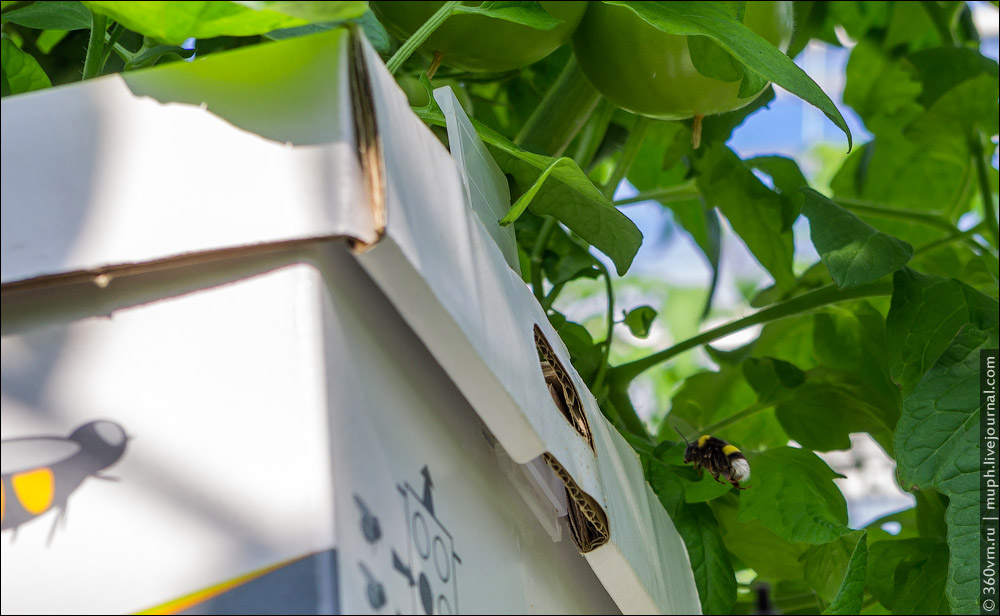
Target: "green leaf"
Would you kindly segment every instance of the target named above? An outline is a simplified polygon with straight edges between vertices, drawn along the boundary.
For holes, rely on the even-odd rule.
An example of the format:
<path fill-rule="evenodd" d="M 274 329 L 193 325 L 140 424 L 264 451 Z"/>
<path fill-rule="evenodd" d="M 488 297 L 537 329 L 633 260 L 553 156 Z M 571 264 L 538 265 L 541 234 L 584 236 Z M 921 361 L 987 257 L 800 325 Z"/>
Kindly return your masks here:
<path fill-rule="evenodd" d="M 873 597 L 894 613 L 907 614 L 925 613 L 930 614 L 947 613 L 947 605 L 944 597 L 948 552 L 946 542 L 936 539 L 910 538 L 884 540 L 871 543 L 869 550 L 869 563 L 867 575 L 867 585 Z M 914 609 L 897 609 L 897 597 Z M 914 587 L 917 580 L 925 582 L 922 588 Z"/>
<path fill-rule="evenodd" d="M 774 187 L 782 202 L 782 231 L 790 231 L 803 206 L 804 198 L 801 188 L 807 188 L 809 184 L 796 162 L 792 159 L 780 156 L 759 156 L 744 161 L 748 167 L 764 172 L 771 177 Z"/>
<path fill-rule="evenodd" d="M 835 105 L 816 83 L 789 58 L 777 48 L 742 24 L 719 3 L 691 2 L 686 1 L 654 2 L 615 1 L 608 4 L 626 6 L 644 20 L 663 32 L 678 35 L 702 35 L 711 38 L 743 65 L 747 75 L 754 73 L 764 80 L 773 82 L 820 109 L 846 134 L 850 148 L 852 139 L 850 130 Z"/>
<path fill-rule="evenodd" d="M 113 1 L 88 1 L 83 4 L 91 10 L 106 15 L 129 29 L 167 44 L 179 45 L 189 38 L 211 38 L 225 35 L 234 36 L 247 36 L 263 34 L 277 29 L 295 27 L 307 24 L 308 20 L 269 10 L 258 10 L 233 2 L 192 1 L 180 2 L 157 1 L 141 2 Z"/>
<path fill-rule="evenodd" d="M 614 263 L 618 274 L 623 275 L 628 269 L 642 241 L 642 235 L 638 228 L 607 199 L 576 164 L 554 165 L 555 158 L 527 152 L 499 133 L 474 119 L 470 119 L 478 134 L 491 147 L 491 153 L 505 173 L 511 174 L 521 189 L 530 188 L 545 170 L 551 168 L 551 173 L 530 202 L 529 209 L 538 216 L 551 215 L 587 242 L 610 257 Z M 429 125 L 446 126 L 445 118 L 432 99 L 427 106 L 413 109 L 414 113 Z"/>
<path fill-rule="evenodd" d="M 923 376 L 934 364 L 960 331 L 968 325 L 986 331 L 996 328 L 998 321 L 998 302 L 960 282 L 921 274 L 907 268 L 899 271 L 894 275 L 891 307 L 886 319 L 887 344 L 892 377 L 901 387 L 904 396 L 911 392 Z"/>
<path fill-rule="evenodd" d="M 728 549 L 747 566 L 753 568 L 761 578 L 772 580 L 801 580 L 803 576 L 803 567 L 800 560 L 810 545 L 803 543 L 789 542 L 772 532 L 758 521 L 754 520 L 745 522 L 738 520 L 740 498 L 730 495 L 709 502 L 719 524 L 723 539 Z"/>
<path fill-rule="evenodd" d="M 741 64 L 737 61 L 726 51 L 710 38 L 705 36 L 689 36 L 687 42 L 691 61 L 699 73 L 707 77 L 726 82 L 734 82 L 744 78 L 744 72 Z"/>
<path fill-rule="evenodd" d="M 708 206 L 717 207 L 729 221 L 731 225 L 763 267 L 773 276 L 777 285 L 783 289 L 794 285 L 795 279 L 792 271 L 793 249 L 793 239 L 791 233 L 783 230 L 785 226 L 782 200 L 778 195 L 763 184 L 734 152 L 725 146 L 717 144 L 705 148 L 700 157 L 693 161 L 694 168 L 699 173 L 697 184 Z"/>
<path fill-rule="evenodd" d="M 498 19 L 528 26 L 535 29 L 546 31 L 551 30 L 563 23 L 563 21 L 550 15 L 537 1 L 487 1 L 476 6 L 460 5 L 456 6 L 452 14 L 473 14 Z"/>
<path fill-rule="evenodd" d="M 658 313 L 651 306 L 643 305 L 630 311 L 625 315 L 624 322 L 634 336 L 641 338 L 646 338 L 649 334 L 651 326 Z"/>
<path fill-rule="evenodd" d="M 939 98 L 963 82 L 984 75 L 997 77 L 1000 70 L 996 61 L 983 55 L 975 50 L 966 47 L 946 46 L 919 51 L 907 56 L 908 62 L 915 68 L 922 86 L 919 102 L 926 108 L 930 108 Z"/>
<path fill-rule="evenodd" d="M 570 352 L 570 361 L 586 382 L 597 370 L 603 360 L 603 356 L 600 346 L 594 344 L 592 337 L 586 328 L 579 324 L 568 320 L 560 312 L 552 311 L 549 315 L 549 320 L 553 327 L 558 333 Z"/>
<path fill-rule="evenodd" d="M 367 2 L 361 1 L 292 1 L 270 0 L 237 0 L 233 3 L 241 5 L 259 12 L 268 11 L 302 19 L 312 22 L 341 22 L 361 17 L 367 10 Z"/>
<path fill-rule="evenodd" d="M 576 162 L 566 156 L 558 159 L 553 159 L 551 163 L 538 176 L 530 187 L 522 193 L 508 211 L 499 221 L 500 226 L 507 226 L 514 222 L 524 213 L 549 177 L 559 166 L 567 166 L 571 168 L 576 166 Z"/>
<path fill-rule="evenodd" d="M 51 82 L 35 58 L 20 49 L 9 39 L 4 36 L 0 42 L 0 67 L 2 67 L 3 85 L 3 96 L 51 87 Z"/>
<path fill-rule="evenodd" d="M 802 385 L 805 381 L 805 374 L 791 363 L 772 358 L 748 358 L 742 365 L 743 374 L 747 381 L 757 394 L 758 400 L 764 403 L 773 403 L 787 398 L 792 395 L 792 390 Z"/>
<path fill-rule="evenodd" d="M 845 535 L 825 544 L 810 546 L 801 558 L 805 579 L 826 603 L 832 602 L 836 596 L 847 573 L 851 559 L 859 543 L 859 539 L 865 536 L 865 532 L 858 530 Z"/>
<path fill-rule="evenodd" d="M 34 2 L 22 8 L 3 14 L 3 21 L 31 28 L 42 30 L 68 30 L 89 29 L 91 25 L 91 12 L 78 1 L 53 0 L 44 2 Z"/>
<path fill-rule="evenodd" d="M 852 51 L 846 68 L 845 79 L 844 102 L 851 106 L 864 121 L 869 131 L 877 135 L 899 133 L 905 125 L 924 110 L 917 100 L 923 88 L 912 70 L 902 61 L 891 59 L 872 41 L 862 40 Z"/>
<path fill-rule="evenodd" d="M 866 302 L 857 302 L 827 308 L 813 315 L 812 339 L 814 356 L 820 366 L 809 371 L 804 384 L 779 402 L 776 415 L 789 437 L 809 448 L 822 451 L 849 448 L 851 432 L 869 432 L 888 453 L 892 454 L 893 430 L 899 417 L 901 402 L 899 391 L 890 378 L 886 346 L 885 323 L 881 314 Z"/>
<path fill-rule="evenodd" d="M 731 562 L 712 509 L 704 503 L 687 503 L 684 499 L 684 484 L 669 467 L 654 459 L 647 463 L 649 481 L 685 543 L 702 606 L 702 612 L 706 614 L 728 614 L 736 600 L 736 580 Z"/>
<path fill-rule="evenodd" d="M 866 534 L 862 531 L 849 561 L 846 573 L 843 577 L 836 595 L 823 614 L 856 614 L 860 613 L 864 597 L 869 556 Z"/>
<path fill-rule="evenodd" d="M 841 476 L 832 470 L 811 451 L 789 447 L 780 447 L 748 456 L 752 470 L 751 487 L 741 493 L 739 521 L 756 520 L 786 541 L 816 544 L 826 543 L 852 531 L 847 526 L 847 510 L 843 495 L 832 480 Z"/>
<path fill-rule="evenodd" d="M 812 189 L 804 189 L 805 200 L 802 213 L 809 219 L 812 241 L 835 283 L 841 288 L 850 288 L 874 281 L 903 267 L 913 255 L 913 246 L 877 230 Z"/>
<path fill-rule="evenodd" d="M 895 446 L 900 484 L 911 490 L 933 488 L 950 499 L 945 515 L 950 553 L 946 594 L 953 613 L 970 613 L 977 609 L 979 553 L 980 462 L 979 449 L 980 427 L 979 348 L 986 344 L 997 345 L 996 312 L 994 307 L 994 325 L 989 333 L 970 324 L 963 327 L 912 392 L 904 399 L 903 412 L 896 429 Z"/>

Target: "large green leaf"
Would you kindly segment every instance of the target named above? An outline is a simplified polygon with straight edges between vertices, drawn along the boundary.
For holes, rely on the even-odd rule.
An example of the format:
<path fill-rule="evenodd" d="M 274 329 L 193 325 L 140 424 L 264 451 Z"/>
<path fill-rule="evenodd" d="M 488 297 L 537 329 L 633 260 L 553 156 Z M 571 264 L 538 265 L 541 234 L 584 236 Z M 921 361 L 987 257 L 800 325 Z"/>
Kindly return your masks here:
<path fill-rule="evenodd" d="M 24 7 L 3 14 L 3 21 L 31 28 L 42 30 L 67 30 L 90 29 L 92 21 L 90 11 L 79 1 L 52 0 L 44 2 L 34 2 Z"/>
<path fill-rule="evenodd" d="M 196 1 L 177 2 L 161 1 L 136 2 L 118 1 L 86 1 L 85 5 L 93 11 L 107 15 L 131 30 L 168 44 L 180 44 L 189 38 L 211 38 L 225 35 L 234 36 L 248 36 L 262 34 L 278 29 L 302 26 L 312 22 L 341 20 L 361 16 L 366 10 L 366 2 L 252 2 Z"/>
<path fill-rule="evenodd" d="M 792 396 L 780 402 L 776 416 L 790 436 L 804 446 L 824 451 L 850 448 L 849 434 L 853 432 L 869 432 L 891 455 L 893 432 L 900 413 L 901 399 L 898 389 L 890 378 L 886 346 L 885 323 L 880 313 L 865 301 L 830 307 L 813 315 L 812 339 L 814 356 L 821 366 L 809 371 L 804 385 L 794 391 Z"/>
<path fill-rule="evenodd" d="M 837 595 L 847 574 L 852 557 L 861 539 L 865 537 L 865 531 L 855 531 L 828 543 L 810 546 L 801 558 L 804 578 L 827 604 L 832 602 Z"/>
<path fill-rule="evenodd" d="M 726 547 L 747 566 L 753 568 L 761 578 L 769 580 L 801 580 L 804 572 L 801 559 L 810 546 L 805 543 L 789 542 L 772 532 L 757 520 L 739 521 L 739 504 L 741 499 L 734 496 L 727 496 L 711 501 L 710 505 L 718 521 Z"/>
<path fill-rule="evenodd" d="M 909 394 L 924 375 L 952 342 L 958 332 L 968 325 L 984 331 L 995 329 L 998 321 L 998 303 L 961 282 L 921 274 L 906 268 L 894 274 L 894 286 L 891 308 L 886 319 L 887 342 L 891 372 L 894 380 L 901 386 L 903 395 Z"/>
<path fill-rule="evenodd" d="M 869 557 L 866 533 L 862 532 L 856 543 L 845 573 L 842 578 L 836 595 L 823 614 L 849 615 L 859 614 L 863 603 Z"/>
<path fill-rule="evenodd" d="M 832 480 L 839 476 L 811 451 L 789 447 L 780 447 L 748 456 L 752 468 L 751 487 L 741 493 L 739 521 L 756 520 L 786 541 L 816 544 L 826 543 L 852 531 L 847 526 L 847 509 L 843 495 Z"/>
<path fill-rule="evenodd" d="M 874 541 L 869 547 L 870 560 L 867 573 L 867 585 L 870 592 L 882 605 L 896 613 L 915 613 L 938 614 L 948 610 L 944 595 L 944 589 L 947 573 L 948 548 L 943 540 L 930 538 L 909 538 Z M 904 603 L 915 608 L 911 611 L 895 610 L 897 597 Z M 923 588 L 913 588 L 917 580 L 924 582 Z"/>
<path fill-rule="evenodd" d="M 900 133 L 905 125 L 923 112 L 923 108 L 917 101 L 922 89 L 921 83 L 903 62 L 889 57 L 872 40 L 861 40 L 852 51 L 845 72 L 844 102 L 851 106 L 864 121 L 867 129 L 877 135 Z"/>
<path fill-rule="evenodd" d="M 35 58 L 23 51 L 4 35 L 0 43 L 0 68 L 2 68 L 2 95 L 16 94 L 44 88 L 52 86 L 50 80 Z"/>
<path fill-rule="evenodd" d="M 679 35 L 701 35 L 712 39 L 742 64 L 748 76 L 755 74 L 763 81 L 771 81 L 820 109 L 846 134 L 850 148 L 851 133 L 844 119 L 834 104 L 816 83 L 789 58 L 777 48 L 742 24 L 720 3 L 683 1 L 657 2 L 614 1 L 608 3 L 628 7 L 644 20 L 663 32 Z"/>
<path fill-rule="evenodd" d="M 503 171 L 512 175 L 523 192 L 531 189 L 547 169 L 548 173 L 530 201 L 529 210 L 538 216 L 551 215 L 583 239 L 611 258 L 619 275 L 623 275 L 628 269 L 642 241 L 642 235 L 638 228 L 607 199 L 579 167 L 571 161 L 565 164 L 554 165 L 556 159 L 524 150 L 496 131 L 470 118 L 478 134 L 491 148 L 491 152 Z M 414 109 L 414 113 L 429 125 L 446 126 L 446 120 L 433 98 L 427 106 Z"/>
<path fill-rule="evenodd" d="M 671 468 L 655 459 L 649 459 L 647 463 L 648 479 L 685 543 L 702 606 L 702 612 L 706 614 L 728 614 L 736 600 L 736 581 L 728 550 L 723 543 L 718 524 L 710 507 L 703 503 L 686 503 L 684 497 L 684 484 L 673 472 Z"/>
<path fill-rule="evenodd" d="M 945 592 L 953 613 L 972 613 L 978 609 L 979 580 L 980 502 L 980 458 L 979 445 L 980 433 L 979 348 L 986 344 L 997 345 L 996 326 L 989 333 L 971 324 L 965 324 L 916 387 L 904 400 L 903 412 L 896 430 L 895 446 L 900 484 L 911 490 L 933 488 L 950 498 L 944 517 L 948 528 L 949 567 Z M 911 571 L 914 587 L 927 590 L 929 571 Z M 896 600 L 910 602 L 916 599 L 897 594 Z M 994 324 L 997 315 L 994 307 Z"/>
<path fill-rule="evenodd" d="M 762 183 L 753 172 L 734 152 L 724 145 L 718 144 L 704 148 L 704 153 L 692 162 L 698 174 L 697 185 L 709 207 L 718 207 L 734 229 L 760 263 L 773 276 L 779 288 L 788 288 L 794 284 L 795 278 L 792 270 L 793 252 L 793 239 L 785 224 L 784 205 L 780 196 Z"/>
<path fill-rule="evenodd" d="M 903 267 L 913 255 L 913 248 L 909 244 L 877 230 L 812 189 L 804 189 L 805 200 L 802 212 L 809 218 L 812 241 L 835 283 L 841 288 L 850 288 L 876 280 Z"/>

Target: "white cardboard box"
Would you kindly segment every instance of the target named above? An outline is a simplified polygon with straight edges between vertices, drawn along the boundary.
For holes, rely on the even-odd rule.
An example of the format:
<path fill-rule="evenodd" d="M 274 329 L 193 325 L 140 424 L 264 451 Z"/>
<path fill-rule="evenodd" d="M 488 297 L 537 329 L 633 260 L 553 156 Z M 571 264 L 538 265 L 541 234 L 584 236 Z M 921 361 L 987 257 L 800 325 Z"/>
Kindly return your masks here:
<path fill-rule="evenodd" d="M 495 225 L 493 212 L 506 206 L 501 183 L 484 187 L 492 162 L 474 136 L 451 134 L 455 159 L 412 113 L 378 56 L 358 34 L 341 30 L 10 98 L 2 102 L 2 412 L 4 519 L 2 608 L 5 612 L 284 612 L 342 613 L 699 612 L 698 598 L 684 545 L 644 478 L 637 456 L 601 414 L 544 314 L 509 263 L 512 237 Z M 541 370 L 536 335 L 579 398 L 572 424 L 557 408 Z M 460 132 L 464 116 L 445 91 L 435 94 Z"/>

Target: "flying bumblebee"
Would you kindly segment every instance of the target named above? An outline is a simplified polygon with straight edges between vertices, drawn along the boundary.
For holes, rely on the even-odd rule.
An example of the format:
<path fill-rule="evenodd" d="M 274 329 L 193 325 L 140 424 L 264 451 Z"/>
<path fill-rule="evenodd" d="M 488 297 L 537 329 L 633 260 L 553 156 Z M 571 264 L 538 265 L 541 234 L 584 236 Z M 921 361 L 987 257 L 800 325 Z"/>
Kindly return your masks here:
<path fill-rule="evenodd" d="M 718 483 L 725 483 L 719 480 L 720 475 L 738 489 L 747 489 L 739 483 L 748 480 L 751 473 L 748 461 L 738 448 L 721 439 L 708 435 L 703 435 L 693 442 L 688 442 L 685 436 L 677 430 L 687 445 L 684 456 L 684 463 L 694 463 L 695 469 L 700 471 L 701 467 L 706 468 L 713 476 Z"/>

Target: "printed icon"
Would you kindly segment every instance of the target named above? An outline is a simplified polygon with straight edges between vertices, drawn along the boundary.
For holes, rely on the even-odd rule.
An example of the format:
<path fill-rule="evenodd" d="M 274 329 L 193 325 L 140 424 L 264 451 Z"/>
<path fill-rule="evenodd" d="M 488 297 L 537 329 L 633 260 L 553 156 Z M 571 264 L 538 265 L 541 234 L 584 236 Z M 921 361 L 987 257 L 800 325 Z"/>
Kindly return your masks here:
<path fill-rule="evenodd" d="M 424 481 L 422 490 L 418 492 L 407 482 L 397 487 L 403 496 L 410 544 L 406 561 L 393 549 L 393 567 L 403 574 L 425 614 L 450 614 L 458 612 L 457 566 L 462 562 L 455 552 L 453 537 L 435 514 L 432 492 L 433 484 L 429 470 L 425 465 L 421 471 Z"/>
<path fill-rule="evenodd" d="M 50 542 L 59 523 L 65 519 L 68 499 L 88 477 L 109 480 L 113 479 L 98 473 L 117 462 L 125 452 L 129 438 L 119 424 L 105 419 L 82 424 L 66 438 L 54 436 L 36 436 L 2 440 L 2 449 L 2 485 L 0 489 L 0 530 L 16 531 L 19 526 L 40 516 L 51 509 L 57 509 L 58 513 L 49 535 Z"/>

